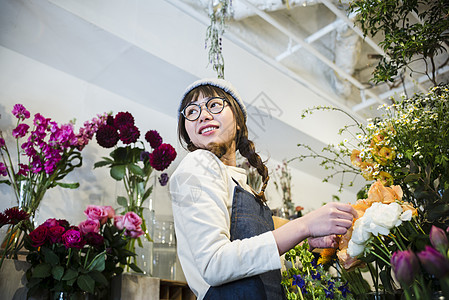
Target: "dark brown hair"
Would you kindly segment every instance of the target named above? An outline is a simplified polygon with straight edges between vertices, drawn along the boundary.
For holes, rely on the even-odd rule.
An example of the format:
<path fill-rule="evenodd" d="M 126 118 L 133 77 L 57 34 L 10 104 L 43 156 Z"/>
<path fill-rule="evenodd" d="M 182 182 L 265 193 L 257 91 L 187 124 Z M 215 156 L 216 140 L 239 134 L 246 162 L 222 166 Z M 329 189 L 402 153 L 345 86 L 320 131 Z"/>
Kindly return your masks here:
<path fill-rule="evenodd" d="M 269 179 L 268 170 L 261 158 L 256 152 L 254 143 L 248 139 L 248 131 L 243 113 L 234 98 L 220 88 L 208 85 L 204 85 L 196 88 L 189 92 L 184 98 L 180 107 L 181 112 L 188 104 L 197 99 L 201 95 L 207 97 L 216 96 L 225 98 L 228 102 L 235 118 L 237 127 L 235 140 L 236 148 L 248 161 L 258 172 L 262 177 L 263 184 L 260 192 L 258 193 L 254 191 L 253 192 L 258 199 L 266 203 L 266 198 L 264 193 Z M 190 139 L 185 128 L 185 118 L 180 112 L 178 120 L 178 138 L 184 148 L 191 152 L 198 149 Z M 220 158 L 227 152 L 227 145 L 223 144 L 213 144 L 207 149 Z"/>

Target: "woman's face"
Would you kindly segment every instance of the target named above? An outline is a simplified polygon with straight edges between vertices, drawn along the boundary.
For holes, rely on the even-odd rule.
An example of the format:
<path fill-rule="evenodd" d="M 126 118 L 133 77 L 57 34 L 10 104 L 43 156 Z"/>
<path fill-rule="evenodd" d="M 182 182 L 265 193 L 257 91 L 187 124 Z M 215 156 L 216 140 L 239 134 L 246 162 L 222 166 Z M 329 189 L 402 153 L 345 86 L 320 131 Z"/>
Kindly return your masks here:
<path fill-rule="evenodd" d="M 236 122 L 232 111 L 229 105 L 229 103 L 225 102 L 223 110 L 217 114 L 210 113 L 206 108 L 205 104 L 211 97 L 204 97 L 201 93 L 197 100 L 190 103 L 201 105 L 201 112 L 199 118 L 194 121 L 185 120 L 185 128 L 191 141 L 197 148 L 208 149 L 207 146 L 211 143 L 224 144 L 228 145 L 228 149 L 233 147 L 234 153 L 235 151 Z"/>

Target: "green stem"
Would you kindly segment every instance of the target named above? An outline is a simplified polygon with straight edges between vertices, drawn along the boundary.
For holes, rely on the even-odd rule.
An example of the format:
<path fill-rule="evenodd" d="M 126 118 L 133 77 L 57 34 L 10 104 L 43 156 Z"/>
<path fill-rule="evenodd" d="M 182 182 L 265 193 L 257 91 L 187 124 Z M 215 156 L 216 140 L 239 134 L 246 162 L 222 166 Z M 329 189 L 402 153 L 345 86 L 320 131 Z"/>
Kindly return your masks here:
<path fill-rule="evenodd" d="M 403 242 L 399 240 L 399 241 L 395 238 L 393 234 L 390 234 L 390 236 L 395 243 L 398 247 L 400 251 L 405 251 L 403 250 L 407 247 L 402 243 Z"/>
<path fill-rule="evenodd" d="M 380 259 L 384 262 L 389 266 L 391 267 L 391 263 L 384 258 L 379 255 L 375 252 L 371 252 L 372 254 Z"/>

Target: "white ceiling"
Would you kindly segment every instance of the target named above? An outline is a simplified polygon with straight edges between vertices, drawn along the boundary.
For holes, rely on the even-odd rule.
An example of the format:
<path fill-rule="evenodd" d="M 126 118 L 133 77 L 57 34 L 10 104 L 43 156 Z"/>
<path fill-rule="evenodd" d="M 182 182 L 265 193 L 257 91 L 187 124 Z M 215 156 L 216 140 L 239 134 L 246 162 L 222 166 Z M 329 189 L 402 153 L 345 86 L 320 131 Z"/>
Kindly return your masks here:
<path fill-rule="evenodd" d="M 347 11 L 347 1 L 317 0 L 232 0 L 233 17 L 227 21 L 225 36 L 291 77 L 313 89 L 318 90 L 330 99 L 337 99 L 338 105 L 346 108 L 362 119 L 375 116 L 377 105 L 387 102 L 389 97 L 404 92 L 404 86 L 400 85 L 394 88 L 386 83 L 375 85 L 370 81 L 373 70 L 378 61 L 376 56 L 385 54 L 378 45 L 380 36 L 363 38 L 361 30 L 353 24 L 354 14 L 350 15 Z M 208 20 L 208 13 L 211 4 L 217 9 L 218 0 L 170 0 L 168 1 L 204 22 Z M 418 91 L 426 91 L 431 84 L 425 75 L 413 73 L 405 77 L 405 89 L 408 95 Z M 440 81 L 448 81 L 449 66 L 440 68 Z M 437 65 L 442 65 L 448 58 L 447 52 L 439 54 L 436 59 Z M 223 51 L 226 76 L 226 47 Z M 422 65 L 415 64 L 415 68 L 422 70 Z M 411 16 L 411 20 L 417 20 L 415 16 Z"/>

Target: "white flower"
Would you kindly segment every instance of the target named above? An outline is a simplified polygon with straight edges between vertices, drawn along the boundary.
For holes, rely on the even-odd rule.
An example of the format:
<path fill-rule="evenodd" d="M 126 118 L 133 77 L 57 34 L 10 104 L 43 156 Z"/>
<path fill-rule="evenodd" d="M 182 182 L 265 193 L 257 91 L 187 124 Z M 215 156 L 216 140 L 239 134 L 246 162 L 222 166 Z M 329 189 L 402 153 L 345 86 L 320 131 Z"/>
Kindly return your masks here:
<path fill-rule="evenodd" d="M 363 244 L 357 244 L 353 242 L 350 240 L 348 244 L 348 247 L 347 252 L 349 256 L 354 257 L 355 257 L 363 253 L 365 248 L 365 245 Z"/>
<path fill-rule="evenodd" d="M 403 154 L 402 153 L 398 153 L 397 156 L 399 159 L 403 158 Z"/>
<path fill-rule="evenodd" d="M 412 217 L 412 210 L 406 210 L 406 211 L 402 213 L 400 217 L 402 221 L 410 221 Z"/>

